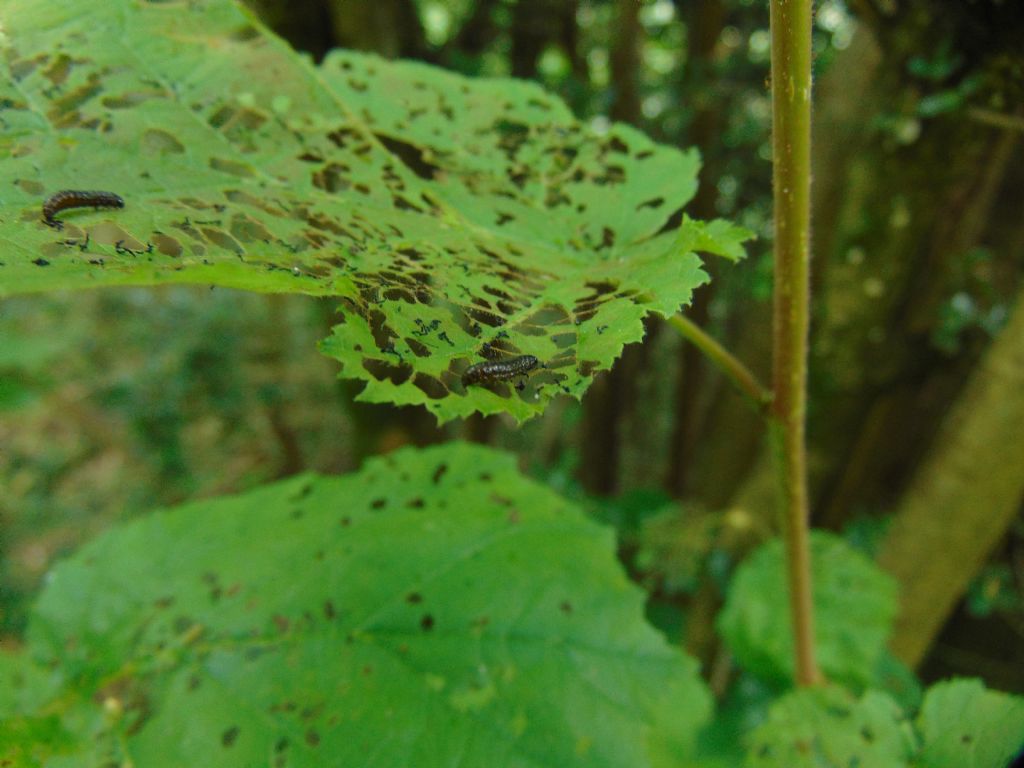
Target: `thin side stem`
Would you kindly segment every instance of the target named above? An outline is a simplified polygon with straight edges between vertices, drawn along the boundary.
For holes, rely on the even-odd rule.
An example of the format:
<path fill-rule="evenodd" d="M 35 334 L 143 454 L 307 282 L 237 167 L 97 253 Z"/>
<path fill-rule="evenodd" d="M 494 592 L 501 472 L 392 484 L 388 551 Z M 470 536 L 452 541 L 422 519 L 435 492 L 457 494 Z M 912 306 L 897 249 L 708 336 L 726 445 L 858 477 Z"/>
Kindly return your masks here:
<path fill-rule="evenodd" d="M 763 386 L 746 366 L 700 327 L 684 316 L 676 314 L 667 321 L 678 330 L 684 338 L 691 342 L 719 368 L 742 395 L 746 396 L 759 411 L 766 411 L 772 399 L 771 391 Z"/>
<path fill-rule="evenodd" d="M 782 495 L 790 606 L 795 642 L 795 669 L 797 685 L 810 686 L 822 680 L 815 659 L 809 537 L 809 514 L 806 475 L 805 425 L 809 310 L 811 40 L 811 0 L 770 0 L 773 137 L 773 179 L 775 239 L 773 332 L 774 342 L 772 433 L 778 459 Z"/>
<path fill-rule="evenodd" d="M 973 107 L 968 109 L 967 113 L 970 118 L 978 122 L 1008 130 L 1024 131 L 1024 118 L 1018 115 L 1004 113 L 979 107 Z"/>

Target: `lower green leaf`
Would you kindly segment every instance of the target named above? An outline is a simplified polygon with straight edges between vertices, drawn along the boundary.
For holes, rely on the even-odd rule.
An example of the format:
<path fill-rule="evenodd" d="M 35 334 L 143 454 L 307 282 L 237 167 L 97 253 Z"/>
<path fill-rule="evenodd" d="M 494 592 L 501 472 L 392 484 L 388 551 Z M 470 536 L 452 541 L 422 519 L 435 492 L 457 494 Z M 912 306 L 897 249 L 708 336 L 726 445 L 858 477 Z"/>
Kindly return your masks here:
<path fill-rule="evenodd" d="M 917 722 L 924 743 L 918 764 L 922 768 L 1004 768 L 1015 754 L 1024 747 L 1024 699 L 995 691 L 987 690 L 979 680 L 953 680 L 934 685 L 927 691 Z"/>
<path fill-rule="evenodd" d="M 828 679 L 863 687 L 874 681 L 896 610 L 896 588 L 892 579 L 867 558 L 851 548 L 837 536 L 814 530 L 811 534 L 811 548 L 816 651 L 820 667 Z M 734 577 L 718 626 L 729 646 L 745 669 L 768 680 L 793 681 L 793 645 L 782 541 L 775 540 L 765 545 L 741 565 Z"/>
<path fill-rule="evenodd" d="M 779 699 L 770 709 L 767 721 L 755 730 L 751 737 L 746 765 L 750 768 L 848 768 L 855 765 L 864 768 L 899 768 L 907 765 L 914 748 L 913 735 L 898 706 L 885 694 L 871 690 L 858 700 L 840 687 L 830 686 L 794 691 Z"/>
<path fill-rule="evenodd" d="M 643 593 L 628 582 L 615 558 L 613 534 L 546 489 L 519 476 L 512 458 L 483 448 L 454 444 L 423 451 L 406 450 L 369 462 L 360 473 L 342 478 L 299 477 L 235 497 L 199 502 L 151 516 L 103 535 L 56 569 L 30 623 L 30 648 L 40 659 L 64 672 L 63 719 L 91 748 L 75 765 L 102 758 L 154 768 L 185 765 L 248 766 L 629 766 L 666 765 L 686 754 L 711 705 L 695 663 L 672 648 L 642 620 Z"/>

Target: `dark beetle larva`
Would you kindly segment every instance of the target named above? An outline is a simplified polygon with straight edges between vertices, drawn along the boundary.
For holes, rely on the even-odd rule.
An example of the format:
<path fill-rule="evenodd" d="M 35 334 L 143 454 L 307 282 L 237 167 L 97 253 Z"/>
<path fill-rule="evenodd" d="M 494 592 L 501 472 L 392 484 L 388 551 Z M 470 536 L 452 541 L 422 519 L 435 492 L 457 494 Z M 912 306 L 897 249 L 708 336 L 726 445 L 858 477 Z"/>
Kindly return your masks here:
<path fill-rule="evenodd" d="M 98 191 L 62 190 L 52 195 L 44 202 L 42 210 L 44 220 L 47 225 L 60 229 L 64 225 L 54 217 L 58 212 L 68 208 L 81 207 L 112 208 L 124 208 L 124 200 L 118 195 L 110 192 Z"/>
<path fill-rule="evenodd" d="M 538 365 L 538 359 L 530 354 L 504 360 L 480 362 L 471 366 L 462 374 L 462 385 L 482 384 L 510 380 L 518 376 L 526 374 Z"/>

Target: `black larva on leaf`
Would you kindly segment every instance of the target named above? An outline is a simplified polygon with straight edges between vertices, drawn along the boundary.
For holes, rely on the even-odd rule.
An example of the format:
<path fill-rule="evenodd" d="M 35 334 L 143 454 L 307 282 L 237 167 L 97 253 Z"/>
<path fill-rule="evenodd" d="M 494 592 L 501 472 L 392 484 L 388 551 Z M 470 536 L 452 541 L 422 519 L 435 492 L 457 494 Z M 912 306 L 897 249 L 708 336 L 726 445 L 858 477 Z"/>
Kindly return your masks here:
<path fill-rule="evenodd" d="M 62 190 L 47 198 L 42 207 L 43 220 L 49 226 L 61 229 L 64 225 L 54 217 L 57 213 L 68 208 L 83 207 L 108 208 L 123 208 L 125 203 L 121 197 L 114 193 L 101 191 Z"/>
<path fill-rule="evenodd" d="M 462 382 L 464 386 L 476 384 L 484 384 L 510 380 L 526 374 L 537 366 L 539 361 L 534 355 L 524 355 L 506 360 L 481 362 L 471 366 L 462 374 Z"/>

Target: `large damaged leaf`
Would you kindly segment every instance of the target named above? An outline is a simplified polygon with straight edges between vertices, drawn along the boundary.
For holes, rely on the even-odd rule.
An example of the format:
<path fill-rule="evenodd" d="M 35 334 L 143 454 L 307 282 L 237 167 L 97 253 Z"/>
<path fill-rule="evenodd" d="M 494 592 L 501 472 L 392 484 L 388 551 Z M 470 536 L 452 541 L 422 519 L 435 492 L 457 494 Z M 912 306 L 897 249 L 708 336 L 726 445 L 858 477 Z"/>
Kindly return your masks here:
<path fill-rule="evenodd" d="M 195 283 L 339 297 L 340 321 L 322 349 L 343 364 L 342 376 L 365 381 L 364 401 L 425 405 L 441 420 L 482 412 L 510 412 L 519 420 L 538 414 L 553 395 L 581 396 L 597 371 L 609 368 L 625 344 L 640 340 L 644 315 L 674 313 L 705 278 L 694 249 L 737 255 L 737 232 L 726 225 L 706 226 L 677 215 L 696 190 L 697 154 L 657 145 L 633 129 L 617 125 L 599 136 L 575 120 L 563 103 L 533 84 L 511 80 L 471 80 L 420 64 L 387 62 L 361 53 L 336 52 L 315 68 L 229 0 L 194 2 L 119 0 L 18 0 L 0 7 L 4 64 L 0 78 L 0 294 L 95 286 Z M 61 230 L 42 222 L 41 204 L 61 189 L 102 189 L 124 197 L 124 209 L 73 208 L 56 214 Z M 531 376 L 466 387 L 461 374 L 476 362 L 534 355 L 540 363 Z"/>

